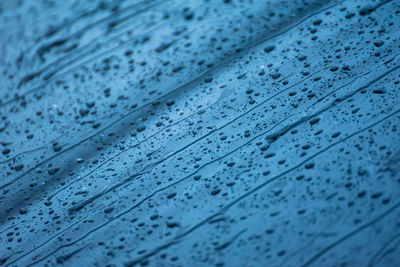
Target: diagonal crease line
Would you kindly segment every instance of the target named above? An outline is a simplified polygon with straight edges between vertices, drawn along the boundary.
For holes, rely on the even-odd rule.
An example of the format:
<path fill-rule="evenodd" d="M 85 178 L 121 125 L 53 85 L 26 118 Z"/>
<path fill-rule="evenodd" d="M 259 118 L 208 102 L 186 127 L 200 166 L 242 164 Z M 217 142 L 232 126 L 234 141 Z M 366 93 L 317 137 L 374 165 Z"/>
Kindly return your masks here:
<path fill-rule="evenodd" d="M 392 244 L 395 241 L 399 239 L 400 235 L 400 233 L 398 233 L 394 235 L 384 244 L 382 246 L 371 258 L 369 262 L 368 267 L 372 267 L 373 266 L 378 262 L 384 258 L 386 253 L 384 254 L 382 254 L 388 246 Z M 396 243 L 399 244 L 399 242 Z"/>
<path fill-rule="evenodd" d="M 10 181 L 0 186 L 0 190 L 1 190 L 11 185 L 26 175 L 39 166 L 57 157 L 63 153 L 72 149 L 91 139 L 100 133 L 110 128 L 120 121 L 140 110 L 141 110 L 181 90 L 181 89 L 194 83 L 198 80 L 212 72 L 220 68 L 224 65 L 232 61 L 236 56 L 236 55 L 227 58 L 212 68 L 200 74 L 192 79 L 181 85 L 175 88 L 169 92 L 153 101 L 145 104 L 123 115 L 118 119 L 108 125 L 97 132 L 83 139 L 79 142 L 52 156 L 30 168 L 22 174 L 18 176 Z M 299 21 L 285 29 L 272 35 L 268 35 L 266 38 L 262 38 L 262 40 L 257 42 L 253 45 L 250 45 L 239 54 L 244 54 L 253 48 L 280 35 L 285 33 L 299 25 L 305 21 L 319 13 L 332 8 L 338 5 L 344 1 L 339 2 L 334 4 L 327 7 L 321 9 L 303 18 Z"/>
<path fill-rule="evenodd" d="M 400 110 L 396 110 L 396 111 L 390 114 L 370 125 L 330 145 L 323 149 L 296 165 L 282 173 L 261 184 L 230 203 L 224 207 L 219 212 L 208 217 L 201 222 L 190 229 L 181 235 L 186 235 L 191 232 L 198 228 L 209 220 L 224 212 L 233 206 L 240 201 L 246 198 L 256 192 L 270 183 L 287 174 L 301 166 L 308 161 L 323 153 L 333 147 L 359 134 L 364 131 L 369 129 L 375 126 L 400 112 Z M 107 225 L 113 221 L 119 218 L 128 213 L 142 203 L 156 194 L 160 191 L 170 187 L 174 185 L 189 176 L 187 176 L 175 182 L 176 183 L 171 184 L 164 188 L 155 191 L 150 195 L 129 209 L 117 215 L 101 225 L 95 228 L 73 242 L 60 246 L 55 250 L 49 254 L 36 261 L 35 263 L 39 262 L 50 256 L 58 251 L 63 248 L 71 246 L 80 241 L 84 239 L 93 233 Z M 388 72 L 373 80 L 376 81 L 384 77 Z M 393 72 L 397 67 L 390 70 L 389 73 Z M 369 85 L 373 84 L 370 81 Z M 360 88 L 364 88 L 364 86 Z M 357 91 L 361 89 L 355 90 Z"/>
<path fill-rule="evenodd" d="M 201 73 L 185 83 L 183 85 L 188 85 L 195 81 L 196 81 L 218 69 L 227 64 L 231 62 L 238 57 L 245 54 L 250 50 L 257 47 L 262 44 L 281 35 L 286 33 L 292 29 L 298 26 L 312 17 L 322 12 L 337 6 L 345 1 L 343 0 L 333 4 L 319 9 L 313 13 L 309 14 L 285 28 L 273 33 L 269 32 L 266 36 L 261 37 L 256 41 L 251 43 L 240 52 L 230 56 L 223 60 L 219 63 L 214 65 L 213 67 L 206 70 Z M 34 92 L 40 88 L 40 86 L 26 92 L 26 93 L 0 104 L 0 108 L 16 101 L 21 98 L 25 97 L 25 96 Z M 179 86 L 170 92 L 175 91 L 183 86 Z M 171 94 L 169 92 L 163 96 Z M 330 0 L 327 2 L 331 2 Z"/>
<path fill-rule="evenodd" d="M 387 75 L 400 68 L 400 64 L 399 66 L 393 68 L 375 78 L 364 85 L 354 90 L 342 97 L 336 99 L 329 104 L 323 107 L 314 113 L 310 115 L 305 116 L 294 122 L 281 128 L 281 129 L 267 136 L 266 139 L 270 141 L 270 143 L 275 142 L 282 136 L 287 132 L 294 128 L 315 117 L 334 107 L 349 98 L 353 96 L 357 93 L 363 89 L 367 88 Z M 261 136 L 274 129 L 278 125 L 292 117 L 290 116 L 275 124 L 272 128 L 257 135 L 251 139 L 247 142 L 231 151 L 223 156 L 209 162 L 200 167 L 196 171 L 184 178 L 178 181 L 183 180 L 193 175 L 205 167 L 235 152 L 253 141 Z M 205 135 L 174 152 L 164 159 L 162 159 L 155 164 L 161 163 L 173 156 L 181 152 L 187 148 L 226 126 L 232 122 L 231 121 L 218 128 L 211 131 Z M 77 205 L 70 208 L 70 212 L 75 212 L 81 209 L 86 205 L 90 203 L 99 197 L 104 195 L 105 191 L 103 191 L 82 202 Z M 116 189 L 116 188 L 125 184 L 128 182 L 132 181 L 133 177 L 140 176 L 146 172 L 139 172 L 129 177 L 113 186 L 112 185 L 112 189 Z M 233 120 L 234 122 L 238 117 Z M 108 188 L 106 191 L 109 192 Z"/>
<path fill-rule="evenodd" d="M 157 25 L 146 31 L 139 33 L 134 37 L 127 40 L 107 50 L 101 52 L 71 68 L 59 73 L 62 70 L 66 67 L 76 62 L 83 57 L 89 54 L 93 51 L 93 43 L 96 39 L 94 41 L 87 45 L 74 50 L 70 53 L 50 63 L 43 67 L 39 70 L 26 74 L 22 79 L 20 84 L 28 82 L 23 80 L 29 77 L 34 77 L 39 76 L 55 65 L 59 65 L 56 69 L 48 72 L 44 77 L 49 76 L 49 77 L 45 82 L 41 82 L 37 85 L 32 86 L 33 88 L 28 90 L 22 94 L 18 96 L 16 100 L 36 91 L 45 86 L 51 82 L 61 77 L 66 74 L 78 69 L 88 63 L 117 49 L 126 44 L 135 40 L 139 40 L 143 37 L 161 27 L 167 24 L 164 22 Z M 117 37 L 123 35 L 132 29 L 124 31 L 126 32 L 119 33 L 108 40 L 104 43 L 115 41 Z M 60 65 L 58 64 L 61 62 L 71 58 L 72 55 L 76 57 Z M 8 100 L 13 102 L 13 99 Z M 7 102 L 2 103 L 7 105 Z M 58 73 L 58 75 L 53 76 Z"/>
<path fill-rule="evenodd" d="M 89 176 L 106 164 L 113 160 L 117 157 L 130 150 L 139 146 L 149 140 L 149 139 L 154 137 L 169 128 L 179 124 L 180 123 L 209 108 L 217 104 L 222 100 L 227 97 L 229 96 L 227 95 L 223 96 L 221 96 L 218 100 L 202 109 L 193 113 L 178 121 L 168 125 L 164 127 L 158 131 L 140 141 L 134 145 L 131 146 L 121 151 L 100 164 L 95 168 L 91 171 L 79 178 L 73 181 L 55 193 L 48 197 L 48 200 L 52 199 L 53 197 L 73 184 Z"/>
<path fill-rule="evenodd" d="M 179 240 L 192 232 L 220 214 L 224 213 L 233 206 L 242 200 L 245 199 L 258 191 L 263 188 L 267 185 L 295 170 L 303 165 L 310 160 L 327 151 L 331 148 L 373 127 L 395 115 L 400 112 L 400 110 L 397 110 L 372 124 L 334 143 L 328 146 L 321 150 L 299 163 L 285 171 L 262 183 L 226 205 L 217 212 L 209 216 L 180 235 L 176 236 L 173 240 Z M 132 266 L 156 254 L 160 251 L 173 245 L 175 242 L 170 242 L 165 244 L 158 247 L 152 251 L 136 259 L 126 263 L 125 266 Z M 399 207 L 400 203 L 398 203 L 391 209 L 384 214 L 384 216 L 388 214 Z M 374 221 L 366 225 L 362 229 L 366 228 L 374 223 Z M 382 214 L 381 216 L 377 218 L 383 218 Z M 318 253 L 314 258 L 318 255 Z"/>
<path fill-rule="evenodd" d="M 364 224 L 350 232 L 344 236 L 329 245 L 320 251 L 308 260 L 303 264 L 300 266 L 305 267 L 309 266 L 312 264 L 316 261 L 321 257 L 334 248 L 355 235 L 364 230 L 379 222 L 396 210 L 400 207 L 400 202 L 398 202 L 386 211 L 375 218 L 369 222 Z"/>

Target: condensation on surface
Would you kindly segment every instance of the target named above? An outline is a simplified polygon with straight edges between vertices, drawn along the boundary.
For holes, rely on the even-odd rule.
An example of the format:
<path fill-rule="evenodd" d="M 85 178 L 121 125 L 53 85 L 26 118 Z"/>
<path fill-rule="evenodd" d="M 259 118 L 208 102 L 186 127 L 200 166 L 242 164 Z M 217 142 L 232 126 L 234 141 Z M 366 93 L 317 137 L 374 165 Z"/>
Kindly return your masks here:
<path fill-rule="evenodd" d="M 0 251 L 0 265 L 11 266 L 136 266 L 399 266 L 400 247 L 400 7 L 398 0 L 355 0 L 333 1 L 309 0 L 248 0 L 14 1 L 8 0 L 0 3 Z"/>

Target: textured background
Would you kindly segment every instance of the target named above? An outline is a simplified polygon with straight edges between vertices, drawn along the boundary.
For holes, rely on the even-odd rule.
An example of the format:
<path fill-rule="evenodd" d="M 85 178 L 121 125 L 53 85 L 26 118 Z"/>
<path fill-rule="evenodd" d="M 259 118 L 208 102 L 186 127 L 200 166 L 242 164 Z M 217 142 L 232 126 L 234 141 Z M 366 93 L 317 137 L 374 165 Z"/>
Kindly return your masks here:
<path fill-rule="evenodd" d="M 261 0 L 35 1 L 4 0 L 0 4 L 0 218 L 0 265 L 11 266 L 49 265 L 82 266 L 131 266 L 136 265 L 169 266 L 400 266 L 400 4 L 399 0 L 356 0 L 334 1 L 310 0 Z"/>

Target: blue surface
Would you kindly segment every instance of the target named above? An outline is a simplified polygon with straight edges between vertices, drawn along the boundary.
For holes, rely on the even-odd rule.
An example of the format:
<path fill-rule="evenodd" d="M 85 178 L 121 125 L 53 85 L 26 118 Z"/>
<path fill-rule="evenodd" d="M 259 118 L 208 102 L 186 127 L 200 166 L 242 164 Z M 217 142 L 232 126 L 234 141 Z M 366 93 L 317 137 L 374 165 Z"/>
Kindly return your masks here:
<path fill-rule="evenodd" d="M 0 3 L 0 258 L 0 266 L 131 266 L 138 265 L 161 266 L 400 266 L 400 1 L 359 0 L 331 1 L 311 0 L 247 0 L 17 1 L 7 0 Z"/>

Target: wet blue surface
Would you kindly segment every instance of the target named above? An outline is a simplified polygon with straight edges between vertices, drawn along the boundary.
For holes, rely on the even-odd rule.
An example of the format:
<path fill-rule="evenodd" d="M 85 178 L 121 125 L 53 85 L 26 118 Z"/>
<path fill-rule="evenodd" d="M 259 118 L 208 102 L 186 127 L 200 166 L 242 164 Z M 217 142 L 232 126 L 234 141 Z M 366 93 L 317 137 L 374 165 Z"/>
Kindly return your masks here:
<path fill-rule="evenodd" d="M 400 266 L 400 76 L 400 1 L 242 0 L 44 1 L 1 1 L 0 6 L 0 237 L 0 266 L 136 266 Z"/>

